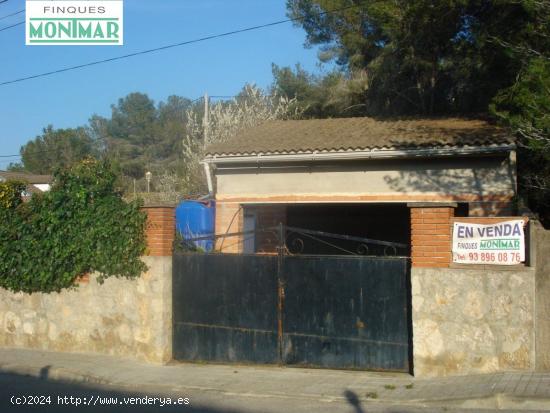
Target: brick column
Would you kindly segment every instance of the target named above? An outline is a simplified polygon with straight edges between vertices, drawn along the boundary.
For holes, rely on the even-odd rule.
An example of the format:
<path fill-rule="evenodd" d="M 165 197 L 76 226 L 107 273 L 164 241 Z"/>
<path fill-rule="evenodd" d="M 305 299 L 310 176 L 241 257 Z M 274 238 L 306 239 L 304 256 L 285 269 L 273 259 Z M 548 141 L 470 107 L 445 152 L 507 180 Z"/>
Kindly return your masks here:
<path fill-rule="evenodd" d="M 415 204 L 408 204 L 411 211 L 411 258 L 413 267 L 449 267 L 451 260 L 451 226 L 454 215 L 455 204 L 427 204 L 423 203 Z"/>
<path fill-rule="evenodd" d="M 146 212 L 147 216 L 146 230 L 147 244 L 147 248 L 146 255 L 153 256 L 171 256 L 173 251 L 173 243 L 175 235 L 175 211 L 174 207 L 160 206 L 156 207 L 145 207 L 141 209 Z"/>

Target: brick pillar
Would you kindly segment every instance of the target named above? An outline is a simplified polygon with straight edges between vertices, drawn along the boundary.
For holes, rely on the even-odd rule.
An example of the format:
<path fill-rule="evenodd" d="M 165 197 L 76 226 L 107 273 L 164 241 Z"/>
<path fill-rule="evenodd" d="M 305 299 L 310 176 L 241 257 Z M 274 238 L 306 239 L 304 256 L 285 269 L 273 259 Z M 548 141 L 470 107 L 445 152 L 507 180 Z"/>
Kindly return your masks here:
<path fill-rule="evenodd" d="M 411 258 L 413 267 L 449 267 L 451 260 L 451 228 L 455 205 L 449 204 L 409 204 L 411 212 Z"/>
<path fill-rule="evenodd" d="M 218 235 L 241 232 L 243 224 L 243 211 L 240 204 L 232 202 L 231 203 L 217 202 L 216 206 L 215 233 Z M 238 253 L 242 251 L 243 245 L 243 236 L 230 236 L 228 237 L 221 237 L 216 240 L 215 249 L 220 252 L 229 253 Z"/>
<path fill-rule="evenodd" d="M 175 211 L 174 207 L 160 206 L 158 207 L 145 207 L 141 209 L 146 212 L 147 216 L 146 230 L 147 246 L 146 255 L 153 256 L 171 256 L 173 251 L 173 243 L 175 235 Z"/>

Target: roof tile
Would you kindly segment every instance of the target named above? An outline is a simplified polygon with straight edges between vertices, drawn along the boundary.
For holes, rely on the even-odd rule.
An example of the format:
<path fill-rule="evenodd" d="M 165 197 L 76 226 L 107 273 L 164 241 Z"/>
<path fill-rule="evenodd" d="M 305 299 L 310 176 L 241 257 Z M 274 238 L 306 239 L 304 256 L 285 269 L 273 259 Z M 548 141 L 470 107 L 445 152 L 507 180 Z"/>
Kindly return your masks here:
<path fill-rule="evenodd" d="M 207 148 L 207 155 L 240 155 L 265 154 L 280 154 L 321 151 L 328 152 L 381 149 L 398 149 L 440 147 L 488 146 L 514 143 L 512 135 L 505 129 L 494 126 L 483 120 L 461 119 L 457 118 L 380 120 L 364 117 L 345 118 L 277 121 L 268 121 L 254 128 L 245 130 L 226 142 L 214 144 Z"/>
<path fill-rule="evenodd" d="M 53 179 L 51 175 L 40 175 L 32 174 L 24 172 L 14 172 L 0 171 L 0 177 L 4 178 L 7 180 L 21 180 L 27 182 L 31 184 L 51 184 Z"/>

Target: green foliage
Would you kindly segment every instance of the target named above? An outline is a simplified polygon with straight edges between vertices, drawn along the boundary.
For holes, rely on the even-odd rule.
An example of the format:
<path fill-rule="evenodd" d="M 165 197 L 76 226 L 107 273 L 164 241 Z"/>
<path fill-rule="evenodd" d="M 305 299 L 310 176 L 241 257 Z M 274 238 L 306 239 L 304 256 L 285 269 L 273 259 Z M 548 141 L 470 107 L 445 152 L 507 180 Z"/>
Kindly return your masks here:
<path fill-rule="evenodd" d="M 14 208 L 18 206 L 22 201 L 21 194 L 25 190 L 26 186 L 25 182 L 15 181 L 7 181 L 5 182 L 0 182 L 0 208 Z"/>
<path fill-rule="evenodd" d="M 288 67 L 279 67 L 273 63 L 272 68 L 274 80 L 272 88 L 272 93 L 291 98 L 296 98 L 296 105 L 303 117 L 308 118 L 335 117 L 359 115 L 364 113 L 366 107 L 363 103 L 367 89 L 367 76 L 362 72 L 353 73 L 348 76 L 340 71 L 334 71 L 324 76 L 316 76 L 306 72 L 300 65 L 296 65 L 294 70 Z"/>
<path fill-rule="evenodd" d="M 524 142 L 531 148 L 540 152 L 546 159 L 550 160 L 550 117 L 550 60 L 539 58 L 535 58 L 523 69 L 514 85 L 499 92 L 495 97 L 491 106 L 492 112 L 516 129 L 525 138 Z M 544 140 L 544 136 L 549 137 Z"/>
<path fill-rule="evenodd" d="M 368 115 L 421 115 L 486 112 L 488 103 L 498 90 L 511 84 L 520 66 L 515 58 L 497 44 L 497 38 L 512 41 L 525 37 L 532 24 L 531 1 L 503 0 L 478 1 L 458 0 L 398 0 L 394 1 L 366 0 L 286 0 L 289 17 L 301 19 L 297 22 L 307 33 L 307 45 L 320 45 L 322 49 L 320 59 L 333 60 L 349 74 L 364 70 L 368 75 L 368 91 L 363 95 L 364 113 Z M 320 14 L 325 11 L 338 10 L 352 5 L 357 6 L 339 12 Z"/>
<path fill-rule="evenodd" d="M 519 188 L 523 199 L 527 201 L 530 208 L 538 213 L 544 225 L 550 228 L 550 57 L 550 2 L 537 0 L 525 0 L 520 2 L 523 13 L 519 16 L 511 16 L 507 22 L 508 29 L 493 34 L 493 42 L 520 66 L 511 85 L 502 89 L 496 94 L 490 107 L 492 113 L 498 117 L 504 124 L 511 127 L 517 133 L 519 146 L 518 155 Z M 518 30 L 518 20 L 529 22 Z"/>
<path fill-rule="evenodd" d="M 21 148 L 22 161 L 25 169 L 27 171 L 39 174 L 50 174 L 58 168 L 65 168 L 87 157 L 95 155 L 97 151 L 94 149 L 92 139 L 85 128 L 81 127 L 76 129 L 54 129 L 51 125 L 43 129 L 43 134 L 28 143 Z M 22 169 L 16 165 L 9 169 L 18 170 Z"/>
<path fill-rule="evenodd" d="M 168 171 L 175 172 L 181 165 L 181 143 L 186 134 L 186 111 L 192 104 L 191 100 L 176 96 L 169 96 L 166 102 L 160 102 L 157 107 L 154 101 L 145 94 L 141 93 L 132 93 L 118 100 L 117 104 L 112 106 L 111 118 L 106 118 L 95 115 L 90 119 L 90 129 L 93 137 L 105 143 L 105 152 L 107 157 L 116 163 L 123 175 L 129 178 L 138 180 L 143 179 L 146 171 L 150 171 L 156 176 Z"/>
<path fill-rule="evenodd" d="M 113 189 L 116 177 L 107 163 L 93 160 L 84 160 L 71 168 L 58 170 L 55 174 L 54 185 L 49 192 L 34 196 L 26 203 L 3 205 L 0 209 L 0 219 L 3 224 L 0 228 L 0 286 L 13 291 L 34 292 L 50 292 L 73 286 L 77 276 L 94 271 L 100 272 L 100 282 L 108 276 L 138 277 L 146 268 L 140 257 L 145 252 L 145 214 L 141 212 L 139 203 L 125 203 Z"/>
<path fill-rule="evenodd" d="M 20 162 L 10 162 L 7 167 L 6 169 L 9 171 L 14 172 L 24 172 L 25 170 L 24 165 Z"/>
<path fill-rule="evenodd" d="M 131 93 L 111 106 L 111 116 L 107 118 L 96 115 L 92 115 L 87 125 L 73 129 L 54 129 L 51 125 L 44 129 L 42 134 L 21 148 L 22 164 L 12 164 L 7 168 L 13 171 L 25 171 L 40 174 L 50 174 L 58 168 L 65 168 L 89 156 L 99 159 L 108 159 L 121 175 L 116 185 L 132 193 L 134 179 L 138 180 L 138 187 L 144 187 L 144 175 L 146 171 L 151 171 L 155 177 L 168 173 L 181 175 L 184 171 L 182 163 L 182 141 L 187 133 L 187 110 L 192 107 L 195 112 L 202 114 L 202 102 L 193 103 L 190 99 L 177 96 L 169 96 L 166 101 L 155 106 L 155 102 L 144 93 Z"/>
<path fill-rule="evenodd" d="M 185 240 L 180 232 L 176 230 L 175 240 L 174 238 L 173 247 L 174 251 L 179 252 L 192 252 L 202 254 L 208 252 L 203 248 L 196 245 L 195 242 Z"/>
<path fill-rule="evenodd" d="M 537 57 L 531 59 L 519 76 L 515 84 L 509 88 L 503 90 L 495 97 L 491 106 L 492 112 L 517 133 L 520 145 L 518 167 L 522 193 L 534 210 L 539 213 L 542 220 L 546 226 L 550 225 L 550 64 L 550 60 Z"/>

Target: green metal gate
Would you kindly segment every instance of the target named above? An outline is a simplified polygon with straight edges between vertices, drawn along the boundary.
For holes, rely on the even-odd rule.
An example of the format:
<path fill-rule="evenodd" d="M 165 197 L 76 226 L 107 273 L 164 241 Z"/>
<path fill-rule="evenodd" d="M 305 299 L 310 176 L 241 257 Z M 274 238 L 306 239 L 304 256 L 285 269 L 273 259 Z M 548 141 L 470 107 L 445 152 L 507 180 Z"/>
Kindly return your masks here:
<path fill-rule="evenodd" d="M 173 353 L 176 360 L 251 363 L 266 363 L 335 368 L 399 371 L 411 372 L 409 261 L 407 257 L 322 255 L 291 254 L 285 244 L 280 246 L 278 255 L 178 253 L 174 255 L 173 276 Z"/>

